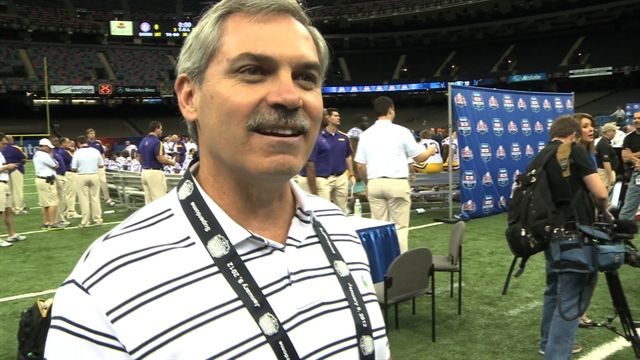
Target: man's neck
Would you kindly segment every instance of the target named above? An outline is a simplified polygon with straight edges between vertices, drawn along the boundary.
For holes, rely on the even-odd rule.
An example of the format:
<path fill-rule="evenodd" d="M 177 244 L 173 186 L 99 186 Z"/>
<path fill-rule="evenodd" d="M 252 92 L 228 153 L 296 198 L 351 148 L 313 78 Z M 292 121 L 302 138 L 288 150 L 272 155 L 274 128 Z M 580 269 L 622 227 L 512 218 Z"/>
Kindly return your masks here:
<path fill-rule="evenodd" d="M 195 176 L 205 193 L 235 222 L 255 234 L 285 245 L 291 221 L 295 213 L 295 199 L 288 179 L 267 181 L 243 174 L 233 174 L 214 165 L 211 160 L 207 161 L 208 156 L 203 154 Z"/>
<path fill-rule="evenodd" d="M 387 116 L 381 116 L 383 117 L 378 117 L 378 119 L 376 120 L 380 120 L 393 121 Z"/>
<path fill-rule="evenodd" d="M 335 134 L 337 130 L 337 126 L 333 124 L 330 124 L 325 128 L 329 133 L 334 134 Z"/>
<path fill-rule="evenodd" d="M 81 148 L 89 146 L 85 143 L 86 144 L 80 144 L 79 147 Z"/>

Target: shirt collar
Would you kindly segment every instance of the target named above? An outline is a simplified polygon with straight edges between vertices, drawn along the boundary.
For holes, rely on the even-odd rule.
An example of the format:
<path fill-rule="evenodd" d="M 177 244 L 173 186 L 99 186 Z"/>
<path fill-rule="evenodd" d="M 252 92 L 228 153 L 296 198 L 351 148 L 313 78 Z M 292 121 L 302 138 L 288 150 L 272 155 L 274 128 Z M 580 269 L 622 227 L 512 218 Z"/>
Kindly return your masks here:
<path fill-rule="evenodd" d="M 250 231 L 238 224 L 226 214 L 226 212 L 217 205 L 204 191 L 196 179 L 195 175 L 199 167 L 199 163 L 194 163 L 188 170 L 194 175 L 193 178 L 195 185 L 202 196 L 205 202 L 221 225 L 225 232 L 228 239 L 234 246 L 243 241 L 254 238 L 256 241 L 265 242 L 259 235 L 255 235 Z M 304 222 L 311 222 L 312 211 L 308 209 L 308 203 L 305 201 L 306 195 L 302 189 L 291 179 L 289 183 L 293 193 L 295 201 L 296 212 L 294 216 Z M 282 248 L 284 246 L 274 241 L 267 243 L 273 247 Z"/>

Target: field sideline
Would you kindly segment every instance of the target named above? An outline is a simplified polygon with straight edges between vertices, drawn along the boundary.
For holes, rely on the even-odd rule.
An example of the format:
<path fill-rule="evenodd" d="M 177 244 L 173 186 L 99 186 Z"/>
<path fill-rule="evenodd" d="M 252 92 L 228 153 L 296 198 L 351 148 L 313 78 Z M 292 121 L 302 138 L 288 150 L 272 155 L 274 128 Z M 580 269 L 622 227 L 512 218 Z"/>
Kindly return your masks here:
<path fill-rule="evenodd" d="M 457 295 L 453 299 L 448 296 L 449 274 L 436 274 L 436 313 L 437 343 L 431 343 L 430 317 L 430 297 L 420 297 L 417 302 L 417 315 L 411 315 L 411 302 L 400 305 L 400 329 L 395 329 L 392 322 L 388 330 L 394 360 L 445 359 L 543 359 L 537 354 L 544 282 L 544 256 L 536 256 L 531 259 L 523 276 L 513 280 L 507 297 L 500 294 L 512 257 L 504 240 L 505 214 L 468 222 L 463 245 L 463 304 L 462 315 L 457 315 Z M 28 236 L 27 240 L 0 250 L 0 359 L 15 359 L 17 345 L 16 334 L 21 310 L 30 306 L 37 297 L 51 297 L 56 288 L 69 274 L 82 254 L 95 239 L 133 213 L 117 206 L 114 214 L 104 214 L 104 224 L 99 227 L 77 228 L 80 219 L 72 219 L 69 228 L 63 231 L 40 231 L 41 217 L 35 192 L 33 168 L 29 162 L 25 179 L 25 199 L 30 209 L 28 214 L 13 217 L 16 231 Z M 577 338 L 585 350 L 573 358 L 590 360 L 601 359 L 621 360 L 634 358 L 633 352 L 627 342 L 604 328 L 579 329 Z M 433 218 L 445 215 L 445 211 L 430 211 L 425 214 L 411 214 L 410 247 L 426 246 L 437 254 L 446 254 L 452 225 L 434 223 Z M 619 272 L 631 310 L 636 320 L 640 319 L 640 269 L 624 266 Z M 610 297 L 603 275 L 601 276 L 588 314 L 594 321 L 601 322 L 613 313 Z M 0 238 L 6 237 L 6 228 L 3 224 L 0 228 Z M 114 209 L 104 206 L 102 211 Z"/>

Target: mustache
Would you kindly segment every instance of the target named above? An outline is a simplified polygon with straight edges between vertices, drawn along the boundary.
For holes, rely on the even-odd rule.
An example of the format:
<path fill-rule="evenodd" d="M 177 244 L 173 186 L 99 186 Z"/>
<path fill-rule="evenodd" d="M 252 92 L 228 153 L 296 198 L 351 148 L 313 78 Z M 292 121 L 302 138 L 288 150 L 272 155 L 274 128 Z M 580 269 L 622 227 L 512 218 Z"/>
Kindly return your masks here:
<path fill-rule="evenodd" d="M 296 128 L 305 132 L 308 132 L 311 126 L 309 118 L 303 113 L 299 109 L 291 110 L 283 108 L 277 109 L 255 109 L 250 115 L 247 124 L 248 130 L 255 131 L 263 127 L 284 126 Z"/>

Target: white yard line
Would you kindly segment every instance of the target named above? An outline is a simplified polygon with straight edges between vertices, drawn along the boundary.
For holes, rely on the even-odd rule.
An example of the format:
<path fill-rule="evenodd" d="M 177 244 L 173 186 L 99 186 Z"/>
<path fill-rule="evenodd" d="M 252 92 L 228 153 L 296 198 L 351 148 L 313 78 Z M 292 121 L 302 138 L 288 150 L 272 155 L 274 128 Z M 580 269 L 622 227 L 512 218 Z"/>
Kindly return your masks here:
<path fill-rule="evenodd" d="M 580 358 L 580 360 L 600 360 L 604 359 L 617 352 L 627 347 L 630 347 L 630 342 L 621 337 L 617 337 L 616 339 L 610 342 L 601 345 L 591 351 Z"/>
<path fill-rule="evenodd" d="M 508 316 L 516 316 L 522 313 L 542 306 L 542 302 L 540 301 L 534 301 L 536 302 L 529 303 L 509 311 L 505 314 Z"/>
<path fill-rule="evenodd" d="M 56 292 L 58 290 L 56 289 L 49 289 L 51 290 L 47 290 L 35 293 L 24 294 L 12 296 L 4 298 L 0 298 L 0 303 L 10 301 L 17 300 L 34 297 L 51 294 Z"/>
<path fill-rule="evenodd" d="M 433 222 L 435 223 L 431 223 L 417 226 L 413 227 L 409 227 L 408 230 L 414 230 L 429 227 L 444 224 L 443 222 Z"/>
<path fill-rule="evenodd" d="M 24 235 L 35 234 L 39 233 L 50 232 L 50 230 L 37 230 L 35 231 L 25 232 L 21 232 L 18 234 Z M 67 226 L 64 231 L 69 230 L 84 229 L 77 226 Z M 120 221 L 117 221 L 113 222 L 106 222 L 101 225 L 107 225 L 118 224 L 122 222 Z M 0 234 L 0 237 L 7 236 L 9 235 L 7 234 Z M 91 225 L 88 227 L 98 227 L 98 225 Z M 60 230 L 55 230 L 58 231 L 62 231 Z"/>

